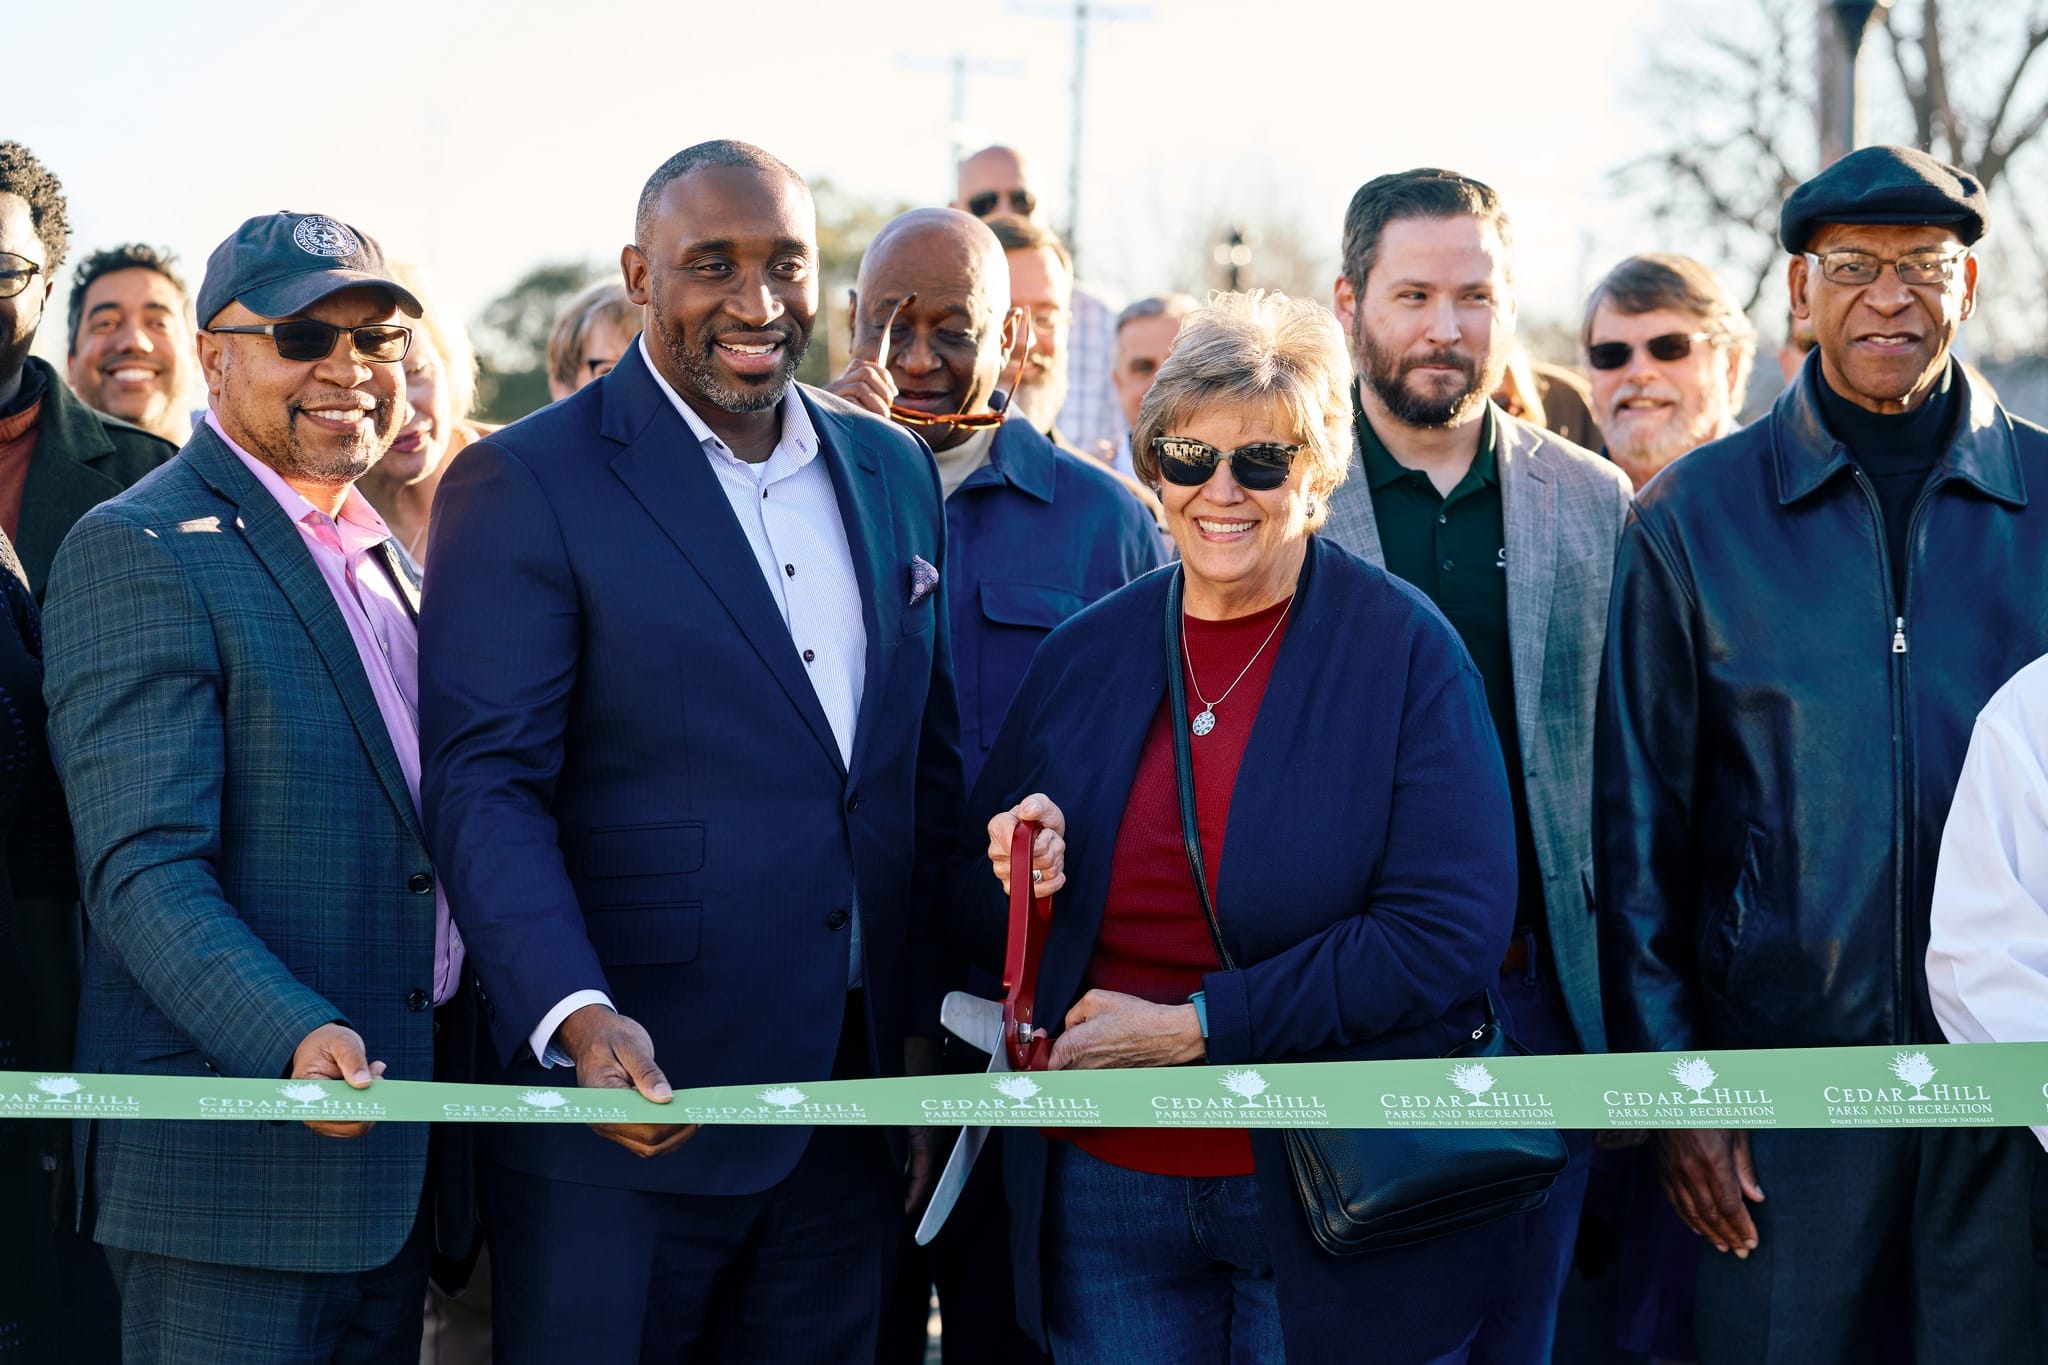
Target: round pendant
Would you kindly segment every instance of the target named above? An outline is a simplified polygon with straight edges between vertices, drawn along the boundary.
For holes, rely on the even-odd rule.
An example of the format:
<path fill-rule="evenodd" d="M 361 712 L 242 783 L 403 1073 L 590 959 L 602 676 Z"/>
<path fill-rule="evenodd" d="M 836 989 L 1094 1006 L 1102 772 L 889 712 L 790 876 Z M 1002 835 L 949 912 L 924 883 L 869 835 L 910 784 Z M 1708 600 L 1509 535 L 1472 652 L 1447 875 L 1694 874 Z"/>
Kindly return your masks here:
<path fill-rule="evenodd" d="M 1205 708 L 1193 720 L 1191 724 L 1192 733 L 1198 737 L 1205 736 L 1213 730 L 1216 722 L 1212 709 Z"/>

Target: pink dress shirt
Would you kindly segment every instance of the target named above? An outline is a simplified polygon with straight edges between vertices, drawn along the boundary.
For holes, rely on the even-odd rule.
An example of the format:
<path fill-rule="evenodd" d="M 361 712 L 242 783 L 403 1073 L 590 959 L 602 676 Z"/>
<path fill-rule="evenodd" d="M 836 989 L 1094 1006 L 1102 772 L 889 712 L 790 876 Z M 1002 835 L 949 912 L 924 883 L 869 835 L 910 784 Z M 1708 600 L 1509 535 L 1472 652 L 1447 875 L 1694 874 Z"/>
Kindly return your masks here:
<path fill-rule="evenodd" d="M 351 486 L 337 519 L 315 508 L 273 469 L 250 455 L 227 435 L 210 410 L 204 419 L 258 480 L 299 530 L 348 627 L 418 815 L 421 765 L 418 731 L 418 632 L 410 608 L 383 566 L 370 553 L 392 537 L 385 524 L 359 492 Z M 459 980 L 464 951 L 437 878 L 434 899 L 436 914 L 434 1003 L 438 1006 L 454 996 Z"/>

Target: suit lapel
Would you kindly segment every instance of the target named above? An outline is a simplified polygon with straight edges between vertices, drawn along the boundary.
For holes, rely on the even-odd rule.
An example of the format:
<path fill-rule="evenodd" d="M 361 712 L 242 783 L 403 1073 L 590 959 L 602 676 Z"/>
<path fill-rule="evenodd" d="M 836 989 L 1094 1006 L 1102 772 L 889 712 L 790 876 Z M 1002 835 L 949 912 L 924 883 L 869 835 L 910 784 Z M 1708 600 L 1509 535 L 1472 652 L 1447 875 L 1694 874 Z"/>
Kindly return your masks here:
<path fill-rule="evenodd" d="M 892 576 L 895 544 L 885 475 L 876 452 L 860 440 L 855 425 L 825 411 L 796 388 L 820 441 L 820 455 L 830 472 L 859 588 L 866 639 L 862 694 L 857 716 L 850 771 L 858 772 L 874 726 L 874 712 L 886 690 L 884 674 L 890 658 L 884 644 L 897 641 L 910 589 L 907 559 Z M 892 584 L 901 584 L 901 593 L 892 591 Z"/>
<path fill-rule="evenodd" d="M 656 384 L 636 344 L 605 379 L 603 432 L 627 445 L 611 462 L 611 469 L 709 588 L 801 715 L 837 770 L 844 771 L 838 744 L 777 605 L 765 583 L 753 551 L 697 438 Z M 875 643 L 870 625 L 870 658 Z"/>
<path fill-rule="evenodd" d="M 1556 487 L 1539 443 L 1530 439 L 1527 429 L 1497 412 L 1497 459 L 1501 479 L 1507 579 L 1508 629 L 1517 725 L 1525 750 L 1536 730 L 1542 703 L 1543 668 L 1556 567 L 1557 537 Z"/>
<path fill-rule="evenodd" d="M 1359 448 L 1354 415 L 1352 452 L 1346 479 L 1333 493 L 1330 499 L 1330 513 L 1323 529 L 1324 534 L 1353 553 L 1382 569 L 1386 567 L 1383 547 L 1378 533 L 1370 487 Z"/>
<path fill-rule="evenodd" d="M 423 839 L 413 800 L 351 634 L 332 593 L 301 536 L 278 503 L 206 425 L 201 424 L 182 456 L 216 491 L 237 505 L 236 527 L 300 619 L 328 671 L 382 785 L 416 839 Z"/>

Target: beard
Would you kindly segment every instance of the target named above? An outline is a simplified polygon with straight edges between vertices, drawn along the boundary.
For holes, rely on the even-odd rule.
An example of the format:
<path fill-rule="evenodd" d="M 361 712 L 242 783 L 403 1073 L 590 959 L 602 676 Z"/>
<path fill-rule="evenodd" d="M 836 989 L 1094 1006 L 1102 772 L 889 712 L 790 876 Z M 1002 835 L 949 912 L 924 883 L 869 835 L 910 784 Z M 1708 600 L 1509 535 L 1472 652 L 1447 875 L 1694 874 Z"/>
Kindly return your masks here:
<path fill-rule="evenodd" d="M 1068 396 L 1069 386 L 1066 358 L 1063 354 L 1049 367 L 1038 357 L 1032 357 L 1021 387 L 1012 393 L 1012 403 L 1022 417 L 1041 433 L 1050 433 Z"/>
<path fill-rule="evenodd" d="M 780 405 L 808 348 L 810 335 L 785 322 L 758 328 L 728 327 L 707 331 L 698 339 L 679 331 L 672 331 L 668 317 L 658 305 L 647 309 L 662 351 L 699 394 L 723 411 L 736 414 L 765 411 Z M 733 386 L 719 372 L 713 348 L 721 335 L 741 331 L 773 334 L 782 338 L 781 363 L 773 373 L 745 388 Z"/>
<path fill-rule="evenodd" d="M 1354 329 L 1353 341 L 1363 378 L 1392 416 L 1408 426 L 1427 429 L 1455 427 L 1470 419 L 1499 387 L 1505 375 L 1509 357 L 1506 347 L 1496 347 L 1479 359 L 1448 349 L 1436 349 L 1408 357 L 1380 347 L 1361 325 Z M 1410 374 L 1425 366 L 1445 366 L 1462 374 L 1463 381 L 1447 387 L 1432 381 L 1419 390 L 1408 383 Z"/>
<path fill-rule="evenodd" d="M 1729 423 L 1729 406 L 1712 394 L 1687 396 L 1668 386 L 1656 385 L 1621 390 L 1615 397 L 1614 416 L 1603 429 L 1610 456 L 1636 478 L 1646 478 L 1690 451 L 1720 436 Z M 1646 397 L 1671 399 L 1676 403 L 1661 420 L 1629 415 L 1622 405 L 1631 399 Z"/>

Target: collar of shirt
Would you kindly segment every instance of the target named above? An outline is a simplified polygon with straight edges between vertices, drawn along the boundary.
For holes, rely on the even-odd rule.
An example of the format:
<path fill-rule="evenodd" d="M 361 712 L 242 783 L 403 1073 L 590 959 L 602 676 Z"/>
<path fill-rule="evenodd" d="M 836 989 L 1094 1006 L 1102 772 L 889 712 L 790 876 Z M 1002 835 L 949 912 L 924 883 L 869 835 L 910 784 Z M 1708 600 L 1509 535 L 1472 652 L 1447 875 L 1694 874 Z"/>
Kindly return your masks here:
<path fill-rule="evenodd" d="M 949 498 L 974 474 L 989 462 L 998 428 L 990 427 L 970 431 L 962 442 L 950 449 L 933 452 L 940 474 L 943 495 Z"/>
<path fill-rule="evenodd" d="M 819 454 L 820 441 L 793 381 L 779 406 L 780 430 L 777 444 L 769 458 L 757 465 L 740 460 L 669 383 L 655 365 L 643 331 L 637 342 L 644 362 L 658 387 L 680 414 L 705 451 L 716 459 L 746 472 L 756 483 L 766 486 L 799 471 Z"/>
<path fill-rule="evenodd" d="M 227 434 L 210 408 L 203 420 L 249 470 L 295 525 L 317 532 L 331 527 L 339 543 L 329 546 L 352 558 L 391 538 L 388 527 L 352 483 L 348 490 L 338 516 L 332 518 L 311 504 L 273 468 L 251 455 Z"/>
<path fill-rule="evenodd" d="M 1377 490 L 1405 477 L 1427 478 L 1426 474 L 1403 465 L 1389 452 L 1374 430 L 1357 395 L 1357 389 L 1354 383 L 1354 402 L 1355 424 L 1364 471 L 1371 489 Z M 1489 401 L 1485 406 L 1475 457 L 1465 476 L 1443 501 L 1450 501 L 1483 484 L 1498 484 L 1497 452 L 1497 426 L 1493 403 Z"/>

